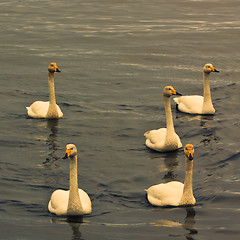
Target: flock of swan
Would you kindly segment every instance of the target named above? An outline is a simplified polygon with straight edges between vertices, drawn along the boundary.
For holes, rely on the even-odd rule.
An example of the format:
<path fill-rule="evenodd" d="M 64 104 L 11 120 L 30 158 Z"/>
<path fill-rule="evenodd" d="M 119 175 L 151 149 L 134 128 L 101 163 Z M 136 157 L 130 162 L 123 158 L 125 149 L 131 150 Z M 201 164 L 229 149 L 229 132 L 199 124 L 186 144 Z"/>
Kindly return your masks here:
<path fill-rule="evenodd" d="M 170 96 L 175 95 L 181 96 L 174 98 L 178 110 L 190 114 L 214 114 L 215 110 L 212 103 L 211 96 L 209 78 L 211 72 L 219 72 L 209 63 L 203 67 L 204 92 L 203 96 L 194 95 L 190 96 L 183 96 L 176 91 L 172 86 L 166 86 L 163 90 L 163 97 L 165 106 L 166 122 L 166 128 L 159 128 L 161 129 L 147 131 L 144 135 L 147 138 L 145 143 L 147 147 L 159 152 L 167 152 L 176 150 L 182 147 L 180 137 L 176 134 L 172 117 Z M 69 159 L 70 165 L 69 191 L 59 189 L 53 192 L 48 203 L 48 210 L 56 215 L 75 216 L 90 214 L 92 210 L 91 201 L 87 193 L 78 187 L 77 162 L 77 147 L 73 144 L 66 145 L 66 153 L 63 159 Z M 166 183 L 157 184 L 145 189 L 149 203 L 155 206 L 179 206 L 194 205 L 196 201 L 193 195 L 192 185 L 194 146 L 191 144 L 186 144 L 184 148 L 185 160 L 185 176 L 184 183 L 177 181 L 173 181 Z M 28 116 L 34 118 L 42 118 L 53 119 L 62 118 L 63 114 L 60 108 L 56 103 L 54 80 L 54 73 L 60 71 L 55 63 L 50 63 L 48 69 L 49 101 L 45 102 L 41 101 L 36 101 L 28 107 L 26 107 Z"/>

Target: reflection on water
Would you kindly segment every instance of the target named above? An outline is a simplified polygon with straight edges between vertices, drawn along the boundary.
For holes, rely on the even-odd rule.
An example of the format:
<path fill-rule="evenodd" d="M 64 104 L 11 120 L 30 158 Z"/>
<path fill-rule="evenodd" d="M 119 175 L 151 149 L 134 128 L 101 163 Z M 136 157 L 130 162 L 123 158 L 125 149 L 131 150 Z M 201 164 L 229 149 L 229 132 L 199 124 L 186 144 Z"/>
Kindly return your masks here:
<path fill-rule="evenodd" d="M 60 159 L 56 153 L 56 152 L 59 148 L 59 146 L 57 143 L 58 122 L 58 119 L 48 119 L 47 122 L 47 128 L 51 129 L 50 130 L 50 133 L 46 141 L 49 147 L 50 153 L 48 153 L 48 157 L 46 159 L 43 163 L 45 167 L 49 168 L 50 167 L 54 164 L 55 167 L 59 167 L 58 166 L 56 162 L 56 161 Z"/>
<path fill-rule="evenodd" d="M 165 176 L 164 174 L 164 179 L 174 180 L 175 178 L 174 172 L 177 168 L 178 164 L 177 157 L 178 152 L 176 151 L 171 152 L 167 153 L 164 159 L 164 163 L 165 165 L 167 170 Z"/>
<path fill-rule="evenodd" d="M 79 229 L 80 225 L 83 223 L 83 219 L 82 216 L 78 216 L 80 217 L 68 217 L 66 221 L 67 221 L 72 230 L 72 238 L 70 239 L 75 240 L 82 240 L 85 238 L 83 238 L 81 233 Z"/>
<path fill-rule="evenodd" d="M 159 153 L 150 149 L 148 150 L 154 154 L 152 156 L 148 156 L 148 159 L 155 160 L 157 159 L 158 161 L 157 165 L 151 173 L 151 174 L 155 174 L 161 172 L 166 172 L 164 176 L 164 179 L 168 179 L 170 180 L 175 179 L 174 171 L 177 169 L 178 163 L 177 159 L 178 151 L 174 151 L 165 153 Z"/>
<path fill-rule="evenodd" d="M 213 121 L 214 119 L 214 115 L 201 115 L 200 118 L 201 116 L 200 121 L 200 126 L 204 127 L 208 127 L 207 123 L 208 125 L 208 123 Z"/>
<path fill-rule="evenodd" d="M 79 231 L 80 223 L 69 222 L 70 227 L 71 226 L 73 234 L 72 236 L 72 240 L 83 240 L 84 238 L 82 236 L 81 232 Z"/>
<path fill-rule="evenodd" d="M 185 236 L 187 240 L 194 240 L 193 235 L 197 234 L 199 232 L 194 228 L 195 222 L 195 217 L 196 213 L 193 207 L 185 207 L 187 214 L 184 220 L 184 223 L 176 222 L 177 221 L 164 220 L 162 219 L 155 222 L 150 223 L 150 225 L 160 227 L 165 227 L 174 228 L 181 227 L 189 231 Z"/>
<path fill-rule="evenodd" d="M 195 221 L 195 217 L 196 213 L 193 207 L 186 207 L 187 215 L 185 218 L 185 221 L 183 225 L 183 228 L 189 231 L 189 233 L 185 235 L 186 237 L 186 239 L 195 239 L 191 236 L 193 235 L 198 233 L 198 232 L 194 227 Z"/>
<path fill-rule="evenodd" d="M 195 125 L 189 123 L 196 120 L 197 120 L 197 126 L 198 124 L 201 128 L 200 132 L 198 132 L 202 135 L 203 139 L 199 142 L 202 143 L 205 145 L 209 145 L 212 141 L 218 141 L 219 139 L 219 138 L 216 133 L 216 129 L 213 127 L 214 123 L 214 115 L 194 115 L 182 113 L 178 111 L 177 112 L 177 118 L 183 120 L 187 120 L 187 122 L 189 126 L 188 127 L 192 129 L 192 127 Z"/>
<path fill-rule="evenodd" d="M 183 113 L 179 111 L 176 111 L 176 118 L 178 119 L 191 121 L 198 120 L 200 121 L 200 126 L 204 126 L 209 122 L 213 121 L 214 119 L 214 115 L 203 115 L 191 114 Z"/>
<path fill-rule="evenodd" d="M 74 216 L 63 218 L 65 217 L 56 217 L 58 216 L 51 218 L 51 223 L 64 224 L 68 223 L 72 230 L 72 235 L 71 240 L 82 240 L 86 239 L 82 237 L 82 234 L 80 230 L 79 229 L 82 224 L 87 224 L 90 222 L 84 221 L 82 216 L 78 216 L 74 217 Z"/>

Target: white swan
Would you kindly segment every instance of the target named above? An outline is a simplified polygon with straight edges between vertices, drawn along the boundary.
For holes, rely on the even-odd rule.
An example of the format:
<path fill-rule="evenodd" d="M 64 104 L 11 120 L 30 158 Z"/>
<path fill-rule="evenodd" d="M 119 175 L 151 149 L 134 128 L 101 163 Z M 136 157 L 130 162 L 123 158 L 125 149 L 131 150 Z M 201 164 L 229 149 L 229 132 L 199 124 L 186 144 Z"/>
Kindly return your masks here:
<path fill-rule="evenodd" d="M 211 71 L 212 72 L 220 72 L 214 68 L 212 64 L 208 63 L 207 65 L 206 63 L 203 69 L 204 91 L 204 96 L 193 95 L 191 96 L 183 96 L 176 98 L 174 98 L 175 103 L 176 102 L 178 110 L 179 110 L 186 113 L 195 114 L 211 114 L 211 115 L 215 113 L 215 110 L 213 106 L 211 98 L 210 85 L 209 80 Z"/>
<path fill-rule="evenodd" d="M 78 188 L 77 165 L 77 150 L 76 146 L 72 144 L 68 144 L 66 147 L 66 154 L 64 158 L 70 157 L 70 174 L 69 189 L 68 191 L 62 190 L 57 190 L 52 193 L 48 206 L 48 210 L 53 213 L 57 215 L 62 215 L 75 216 L 79 215 L 90 214 L 92 210 L 91 201 L 87 193 L 81 189 Z"/>
<path fill-rule="evenodd" d="M 184 184 L 180 182 L 176 181 L 173 181 L 168 183 L 164 183 L 152 186 L 146 190 L 147 192 L 147 196 L 148 200 L 152 205 L 157 206 L 176 206 L 189 205 L 193 205 L 197 202 L 196 201 L 193 195 L 192 186 L 193 164 L 193 159 L 194 149 L 192 144 L 187 144 L 184 149 L 185 155 L 185 177 Z"/>
<path fill-rule="evenodd" d="M 56 103 L 55 93 L 54 80 L 54 72 L 60 72 L 60 71 L 57 66 L 56 63 L 50 63 L 48 67 L 48 75 L 49 95 L 49 101 L 45 102 L 41 101 L 36 101 L 28 107 L 26 107 L 27 111 L 29 117 L 36 118 L 62 118 L 63 114 L 60 108 Z"/>
<path fill-rule="evenodd" d="M 144 135 L 146 138 L 146 146 L 156 151 L 162 152 L 173 151 L 177 149 L 182 147 L 182 145 L 181 141 L 179 137 L 175 132 L 174 127 L 172 116 L 170 99 L 171 95 L 182 95 L 178 93 L 177 93 L 175 89 L 171 86 L 165 86 L 163 90 L 163 95 L 165 107 L 166 117 L 166 128 L 161 128 L 157 130 L 151 130 L 145 133 Z"/>

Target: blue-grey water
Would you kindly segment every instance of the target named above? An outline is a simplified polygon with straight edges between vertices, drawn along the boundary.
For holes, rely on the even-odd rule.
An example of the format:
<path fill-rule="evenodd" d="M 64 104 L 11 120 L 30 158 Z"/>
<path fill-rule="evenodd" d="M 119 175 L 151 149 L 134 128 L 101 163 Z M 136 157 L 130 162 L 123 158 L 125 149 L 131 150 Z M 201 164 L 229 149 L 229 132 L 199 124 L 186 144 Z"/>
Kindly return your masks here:
<path fill-rule="evenodd" d="M 240 6 L 238 0 L 140 0 L 112 0 L 91 1 L 87 0 L 51 1 L 18 0 L 2 1 L 0 3 L 0 79 L 1 83 L 0 92 L 1 99 L 0 110 L 0 238 L 6 240 L 71 239 L 75 240 L 116 239 L 201 239 L 236 240 L 240 238 L 240 143 L 239 116 L 240 102 L 239 69 L 240 49 L 239 39 L 240 23 Z M 184 155 L 182 149 L 172 153 L 157 153 L 145 148 L 143 132 L 165 126 L 165 116 L 161 90 L 166 85 L 170 85 L 183 94 L 202 94 L 202 67 L 210 61 L 220 72 L 211 74 L 212 99 L 217 113 L 212 117 L 191 116 L 176 111 L 172 100 L 172 106 L 175 129 L 184 144 L 191 143 L 195 146 L 193 189 L 197 203 L 195 207 L 181 208 L 154 208 L 147 202 L 144 189 L 154 184 L 175 180 L 184 181 Z M 68 189 L 69 163 L 61 159 L 64 155 L 66 143 L 74 143 L 78 149 L 78 164 L 79 186 L 88 193 L 92 201 L 93 213 L 80 219 L 69 219 L 55 216 L 48 212 L 47 205 L 52 192 L 57 189 Z M 62 73 L 55 73 L 56 99 L 64 114 L 64 118 L 57 121 L 28 118 L 25 108 L 36 100 L 48 100 L 47 67 L 50 62 L 56 62 Z"/>

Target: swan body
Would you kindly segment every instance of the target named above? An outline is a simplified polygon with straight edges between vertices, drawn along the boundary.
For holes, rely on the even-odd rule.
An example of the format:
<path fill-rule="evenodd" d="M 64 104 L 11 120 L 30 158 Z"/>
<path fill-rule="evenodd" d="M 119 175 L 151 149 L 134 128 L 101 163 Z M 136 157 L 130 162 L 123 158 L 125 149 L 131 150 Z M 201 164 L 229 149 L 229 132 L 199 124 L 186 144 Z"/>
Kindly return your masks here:
<path fill-rule="evenodd" d="M 184 149 L 185 155 L 185 177 L 184 184 L 180 182 L 176 181 L 172 181 L 168 183 L 163 183 L 151 186 L 151 187 L 146 190 L 147 192 L 147 196 L 148 200 L 152 205 L 157 206 L 176 206 L 193 205 L 197 202 L 196 201 L 193 195 L 192 186 L 193 163 L 193 159 L 194 149 L 192 144 L 187 144 Z"/>
<path fill-rule="evenodd" d="M 56 72 L 60 72 L 60 71 L 57 66 L 56 63 L 51 63 L 48 67 L 48 75 L 49 95 L 49 101 L 46 102 L 42 101 L 36 101 L 28 107 L 26 107 L 27 111 L 29 117 L 36 118 L 62 118 L 63 114 L 60 108 L 56 103 L 55 93 L 54 80 L 54 73 Z"/>
<path fill-rule="evenodd" d="M 166 123 L 167 127 L 165 128 L 161 128 L 156 130 L 152 130 L 145 132 L 144 136 L 146 137 L 146 143 L 145 141 L 146 146 L 156 151 L 162 152 L 173 151 L 182 147 L 182 145 L 181 141 L 179 137 L 175 132 L 172 116 L 170 99 L 171 95 L 182 95 L 178 93 L 177 93 L 175 89 L 171 86 L 165 86 L 163 90 L 163 94 L 165 106 L 166 118 Z"/>
<path fill-rule="evenodd" d="M 66 147 L 66 154 L 64 158 L 70 157 L 70 173 L 69 190 L 65 191 L 60 189 L 53 192 L 51 196 L 50 200 L 48 204 L 48 210 L 53 213 L 57 215 L 62 215 L 75 216 L 89 214 L 92 212 L 91 201 L 87 193 L 81 189 L 78 188 L 77 167 L 77 150 L 74 144 L 68 144 Z"/>
<path fill-rule="evenodd" d="M 176 102 L 177 106 L 177 109 L 183 112 L 193 114 L 211 114 L 209 115 L 215 114 L 215 110 L 213 106 L 211 98 L 210 85 L 209 81 L 211 72 L 220 72 L 214 68 L 212 64 L 208 63 L 207 65 L 206 63 L 203 69 L 204 91 L 204 96 L 194 95 L 187 96 L 183 96 L 176 98 L 172 99 Z"/>
<path fill-rule="evenodd" d="M 32 103 L 30 107 L 27 107 L 28 115 L 29 116 L 33 118 L 63 118 L 63 114 L 59 106 L 57 104 L 56 107 L 57 116 L 56 117 L 50 117 L 50 115 L 47 116 L 46 112 L 47 114 L 49 107 L 49 101 L 46 102 L 42 101 L 34 101 L 36 102 Z M 55 116 L 55 114 L 53 115 Z"/>

